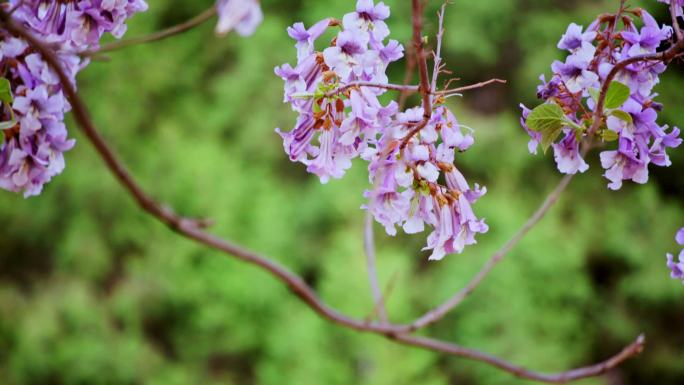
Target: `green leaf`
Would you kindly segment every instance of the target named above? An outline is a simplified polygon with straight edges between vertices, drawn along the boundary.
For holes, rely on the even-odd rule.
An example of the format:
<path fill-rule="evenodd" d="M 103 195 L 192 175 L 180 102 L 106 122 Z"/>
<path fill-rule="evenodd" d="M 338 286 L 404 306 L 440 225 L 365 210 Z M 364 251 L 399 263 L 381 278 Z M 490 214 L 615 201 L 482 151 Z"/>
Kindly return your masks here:
<path fill-rule="evenodd" d="M 556 140 L 562 132 L 562 126 L 558 126 L 560 127 L 547 129 L 541 131 L 542 138 L 541 139 L 541 144 L 543 152 L 546 153 L 549 148 Z"/>
<path fill-rule="evenodd" d="M 601 136 L 603 140 L 607 142 L 611 142 L 616 140 L 620 137 L 619 136 L 616 132 L 609 129 L 606 129 L 601 132 Z"/>
<path fill-rule="evenodd" d="M 526 122 L 527 125 L 531 130 L 540 132 L 560 130 L 562 127 L 565 119 L 565 115 L 561 107 L 553 102 L 548 104 L 543 104 L 533 109 L 528 116 Z"/>
<path fill-rule="evenodd" d="M 4 78 L 0 78 L 0 101 L 10 106 L 13 102 L 13 97 L 11 87 L 11 85 L 8 79 Z"/>
<path fill-rule="evenodd" d="M 595 88 L 590 88 L 588 91 L 593 100 L 597 102 L 598 101 L 600 96 L 600 92 L 599 89 Z"/>
<path fill-rule="evenodd" d="M 629 97 L 631 92 L 628 86 L 622 83 L 615 81 L 610 83 L 607 91 L 604 105 L 606 109 L 613 109 L 617 108 L 621 106 L 627 101 Z"/>
<path fill-rule="evenodd" d="M 611 111 L 610 115 L 615 117 L 626 122 L 631 125 L 632 123 L 633 125 L 633 120 L 632 115 L 628 113 L 621 110 L 615 110 Z"/>

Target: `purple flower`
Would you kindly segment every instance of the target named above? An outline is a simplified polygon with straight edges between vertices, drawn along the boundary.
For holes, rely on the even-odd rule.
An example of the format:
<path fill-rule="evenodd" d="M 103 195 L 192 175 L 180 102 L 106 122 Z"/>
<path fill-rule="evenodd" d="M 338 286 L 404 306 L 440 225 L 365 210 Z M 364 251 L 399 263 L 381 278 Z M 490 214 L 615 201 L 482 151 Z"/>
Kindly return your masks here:
<path fill-rule="evenodd" d="M 554 151 L 554 155 L 558 169 L 561 173 L 568 174 L 584 173 L 589 167 L 581 156 L 579 149 L 579 144 L 573 131 L 569 131 L 561 142 L 552 145 Z"/>
<path fill-rule="evenodd" d="M 298 60 L 301 60 L 314 53 L 314 43 L 327 29 L 330 23 L 330 19 L 324 19 L 307 30 L 301 22 L 295 24 L 287 29 L 289 36 L 297 42 L 296 47 L 298 51 Z"/>
<path fill-rule="evenodd" d="M 84 50 L 97 46 L 101 37 L 106 33 L 110 33 L 119 39 L 126 31 L 126 20 L 136 13 L 147 10 L 147 3 L 142 0 L 64 0 L 60 1 L 46 0 L 10 0 L 9 4 L 13 6 L 20 5 L 13 16 L 23 22 L 49 42 L 61 44 L 65 50 Z"/>
<path fill-rule="evenodd" d="M 633 142 L 625 138 L 620 139 L 619 149 L 616 151 L 605 151 L 600 154 L 601 163 L 606 172 L 604 176 L 612 182 L 607 186 L 613 190 L 617 190 L 621 188 L 623 180 L 631 180 L 640 184 L 645 184 L 649 179 L 647 164 L 645 161 L 637 158 L 637 149 Z"/>
<path fill-rule="evenodd" d="M 676 127 L 671 130 L 657 124 L 657 115 L 663 106 L 655 101 L 653 90 L 659 80 L 659 76 L 667 67 L 665 63 L 636 61 L 624 67 L 616 75 L 613 81 L 628 86 L 630 94 L 626 101 L 617 109 L 613 106 L 602 111 L 607 125 L 598 127 L 598 132 L 589 132 L 588 127 L 594 127 L 594 110 L 596 106 L 596 95 L 617 62 L 628 60 L 637 55 L 656 52 L 657 48 L 672 36 L 672 27 L 660 27 L 651 15 L 642 10 L 639 14 L 645 26 L 637 30 L 634 20 L 626 13 L 623 25 L 617 29 L 599 17 L 584 33 L 579 25 L 571 24 L 559 42 L 558 48 L 571 52 L 564 62 L 557 61 L 552 64 L 553 76 L 547 83 L 543 75 L 540 79 L 542 84 L 537 88 L 537 96 L 547 105 L 554 104 L 562 109 L 565 121 L 564 134 L 560 142 L 552 143 L 556 162 L 561 173 L 585 172 L 589 167 L 579 153 L 580 143 L 589 136 L 599 135 L 607 143 L 617 140 L 617 149 L 600 153 L 601 163 L 605 171 L 604 176 L 610 181 L 609 188 L 616 190 L 622 187 L 622 180 L 631 180 L 637 183 L 647 183 L 649 175 L 649 165 L 668 167 L 671 163 L 666 150 L 681 146 L 680 131 Z M 528 147 L 531 153 L 535 153 L 542 140 L 542 132 L 528 128 L 527 121 L 530 110 L 522 106 L 521 124 L 531 138 Z"/>
<path fill-rule="evenodd" d="M 319 176 L 321 183 L 327 183 L 330 178 L 340 179 L 344 174 L 345 170 L 351 167 L 351 160 L 344 151 L 341 151 L 336 145 L 336 132 L 330 129 L 324 129 L 319 136 L 319 140 L 320 144 L 317 150 L 317 154 L 313 160 L 309 162 L 308 171 Z"/>
<path fill-rule="evenodd" d="M 667 256 L 667 266 L 671 272 L 671 278 L 681 280 L 684 284 L 684 250 L 681 250 L 678 258 L 678 262 L 674 262 L 674 256 L 668 252 Z M 675 239 L 680 246 L 684 246 L 684 227 L 677 232 Z"/>
<path fill-rule="evenodd" d="M 640 32 L 626 31 L 622 31 L 622 37 L 627 44 L 627 51 L 631 57 L 644 54 L 654 53 L 662 41 L 669 39 L 672 33 L 672 27 L 666 27 L 660 28 L 654 18 L 649 13 L 642 9 L 642 15 L 645 25 Z"/>
<path fill-rule="evenodd" d="M 396 225 L 401 224 L 408 216 L 410 207 L 411 193 L 403 193 L 399 190 L 411 181 L 412 178 L 406 176 L 407 170 L 405 165 L 391 158 L 387 159 L 379 158 L 369 166 L 371 177 L 373 184 L 373 189 L 368 191 L 364 194 L 369 202 L 361 208 L 369 210 L 377 221 L 385 227 L 387 234 L 392 236 L 396 235 Z"/>
<path fill-rule="evenodd" d="M 2 109 L 0 119 L 4 122 L 15 122 L 13 126 L 0 131 L 4 139 L 0 147 L 0 188 L 10 191 L 23 193 L 26 197 L 40 194 L 45 184 L 64 170 L 65 162 L 63 153 L 71 149 L 76 142 L 68 137 L 63 115 L 71 109 L 63 93 L 59 79 L 39 54 L 33 52 L 23 40 L 2 34 L 0 38 L 0 66 L 5 69 L 4 78 L 9 80 L 14 98 L 12 105 Z M 74 86 L 77 73 L 87 65 L 75 52 L 95 48 L 105 32 L 120 38 L 125 31 L 127 19 L 135 13 L 145 10 L 147 6 L 143 0 L 83 0 L 79 1 L 11 0 L 1 7 L 16 7 L 13 18 L 38 37 L 54 45 L 63 70 Z"/>
<path fill-rule="evenodd" d="M 369 34 L 371 45 L 375 48 L 379 48 L 378 45 L 390 34 L 389 29 L 384 20 L 390 17 L 390 8 L 381 2 L 374 6 L 373 0 L 358 0 L 355 12 L 347 14 L 343 17 L 343 24 L 346 31 L 352 29 L 362 31 Z"/>
<path fill-rule="evenodd" d="M 390 40 L 387 45 L 380 50 L 380 57 L 386 65 L 390 63 L 394 62 L 400 59 L 404 56 L 404 48 L 398 41 L 394 40 Z"/>
<path fill-rule="evenodd" d="M 225 35 L 234 29 L 240 36 L 247 36 L 252 35 L 263 20 L 263 14 L 258 0 L 218 0 L 216 5 L 219 18 L 216 28 L 216 33 L 220 35 Z"/>
<path fill-rule="evenodd" d="M 350 76 L 355 69 L 357 74 L 360 74 L 362 58 L 361 55 L 367 51 L 367 46 L 369 42 L 369 38 L 368 34 L 361 31 L 352 29 L 340 32 L 337 39 L 336 46 L 327 48 L 323 52 L 325 63 L 345 81 L 349 81 L 353 80 Z"/>
<path fill-rule="evenodd" d="M 589 66 L 596 50 L 594 46 L 584 41 L 581 47 L 573 54 L 568 57 L 565 63 L 558 61 L 554 62 L 552 66 L 552 70 L 559 75 L 563 83 L 568 90 L 573 93 L 577 93 L 592 87 L 597 87 L 599 78 L 597 74 L 589 69 Z"/>
<path fill-rule="evenodd" d="M 675 239 L 678 244 L 684 246 L 684 228 L 681 228 L 677 233 Z"/>
<path fill-rule="evenodd" d="M 387 91 L 381 87 L 361 86 L 358 82 L 387 84 L 386 66 L 404 56 L 403 47 L 395 39 L 385 43 L 389 31 L 384 21 L 390 16 L 389 8 L 382 3 L 374 4 L 372 0 L 359 0 L 355 12 L 345 15 L 343 22 L 344 27 L 328 47 L 317 53 L 315 42 L 330 24 L 327 18 L 307 30 L 301 22 L 288 28 L 288 33 L 297 43 L 297 67 L 286 64 L 276 68 L 275 73 L 285 81 L 284 99 L 299 116 L 294 129 L 286 134 L 277 129 L 283 140 L 285 150 L 292 160 L 306 165 L 309 172 L 317 175 L 323 184 L 334 178 L 341 178 L 357 156 L 369 162 L 368 169 L 371 186 L 364 194 L 368 201 L 362 207 L 370 212 L 392 237 L 400 226 L 408 234 L 422 232 L 428 226 L 433 228 L 425 250 L 432 250 L 431 260 L 441 259 L 447 254 L 462 252 L 465 246 L 475 243 L 475 235 L 489 230 L 484 222 L 476 217 L 471 207 L 487 190 L 476 185 L 473 190 L 453 164 L 456 153 L 466 150 L 475 142 L 471 132 L 462 128 L 453 113 L 438 103 L 433 107 L 432 116 L 416 136 L 406 137 L 425 118 L 423 108 L 415 107 L 400 112 L 395 101 L 383 106 L 377 98 Z"/>
<path fill-rule="evenodd" d="M 582 27 L 574 23 L 571 23 L 568 28 L 566 32 L 562 37 L 558 44 L 559 49 L 567 50 L 573 52 L 583 47 L 583 43 L 591 43 L 596 37 L 596 32 L 592 31 L 582 32 Z"/>

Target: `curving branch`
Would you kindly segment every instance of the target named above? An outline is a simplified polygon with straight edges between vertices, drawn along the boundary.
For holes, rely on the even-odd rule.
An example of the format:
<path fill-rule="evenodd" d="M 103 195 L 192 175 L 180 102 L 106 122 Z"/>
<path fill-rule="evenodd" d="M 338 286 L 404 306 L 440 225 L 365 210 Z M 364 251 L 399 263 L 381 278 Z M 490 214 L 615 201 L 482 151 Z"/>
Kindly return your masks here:
<path fill-rule="evenodd" d="M 83 57 L 90 57 L 134 46 L 163 40 L 186 32 L 200 25 L 214 17 L 217 13 L 216 7 L 212 6 L 206 10 L 191 19 L 163 30 L 155 32 L 145 36 L 132 38 L 105 44 L 96 49 L 86 51 L 79 53 Z"/>
<path fill-rule="evenodd" d="M 408 330 L 413 331 L 423 328 L 442 319 L 447 313 L 456 307 L 471 294 L 488 275 L 503 259 L 526 235 L 530 230 L 538 224 L 545 215 L 554 205 L 568 186 L 574 175 L 566 175 L 559 184 L 517 233 L 492 256 L 485 265 L 467 285 L 448 300 L 441 305 L 427 312 L 411 324 Z"/>
<path fill-rule="evenodd" d="M 365 218 L 364 229 L 364 247 L 366 256 L 368 277 L 374 305 L 372 316 L 378 316 L 382 324 L 388 324 L 389 322 L 385 306 L 385 300 L 378 281 L 376 258 L 376 253 L 373 224 L 374 224 L 374 218 L 370 211 L 367 211 Z"/>
<path fill-rule="evenodd" d="M 184 218 L 157 202 L 140 187 L 97 130 L 91 119 L 87 108 L 64 71 L 60 59 L 54 51 L 22 27 L 13 21 L 8 13 L 0 9 L 0 22 L 9 33 L 26 41 L 41 56 L 58 77 L 64 92 L 71 104 L 75 120 L 91 142 L 110 170 L 143 210 L 180 235 L 206 247 L 214 249 L 232 257 L 260 268 L 282 282 L 299 298 L 324 319 L 349 329 L 381 335 L 398 343 L 450 355 L 478 361 L 491 365 L 516 376 L 547 383 L 561 383 L 599 375 L 641 352 L 644 344 L 643 336 L 615 356 L 601 363 L 591 366 L 554 374 L 546 374 L 534 372 L 482 352 L 441 341 L 407 334 L 407 326 L 377 323 L 358 320 L 344 315 L 323 302 L 311 287 L 306 284 L 304 280 L 275 261 L 209 233 L 203 229 L 202 223 Z"/>
<path fill-rule="evenodd" d="M 645 337 L 641 335 L 633 342 L 616 355 L 600 363 L 559 373 L 547 373 L 535 372 L 499 359 L 499 358 L 477 351 L 441 341 L 428 338 L 405 335 L 401 335 L 396 338 L 397 342 L 411 346 L 415 346 L 477 361 L 485 362 L 493 366 L 510 373 L 517 377 L 540 382 L 557 384 L 561 384 L 601 375 L 618 366 L 626 360 L 640 354 L 645 346 Z"/>
<path fill-rule="evenodd" d="M 668 63 L 676 58 L 684 52 L 684 39 L 680 39 L 667 50 L 658 53 L 638 55 L 618 62 L 611 70 L 601 86 L 598 102 L 594 114 L 594 120 L 592 125 L 589 130 L 589 135 L 593 136 L 601 126 L 605 116 L 603 112 L 608 89 L 611 83 L 620 72 L 630 65 L 635 63 L 648 61 Z"/>

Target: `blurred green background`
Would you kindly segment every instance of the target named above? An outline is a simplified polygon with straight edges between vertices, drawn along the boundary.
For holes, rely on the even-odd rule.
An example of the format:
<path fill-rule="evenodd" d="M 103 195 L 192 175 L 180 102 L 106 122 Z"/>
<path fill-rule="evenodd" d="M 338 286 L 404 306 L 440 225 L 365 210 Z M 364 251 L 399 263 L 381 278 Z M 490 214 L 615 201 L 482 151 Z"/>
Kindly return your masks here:
<path fill-rule="evenodd" d="M 145 385 L 230 384 L 281 385 L 528 384 L 482 364 L 396 345 L 380 337 L 349 332 L 323 321 L 268 275 L 180 238 L 140 211 L 107 170 L 74 124 L 69 125 L 79 145 L 67 155 L 68 168 L 39 197 L 26 200 L 14 194 L 0 194 L 0 385 Z M 111 61 L 94 63 L 81 74 L 79 87 L 98 125 L 145 187 L 184 214 L 214 217 L 215 232 L 273 257 L 304 276 L 329 303 L 356 317 L 365 318 L 372 309 L 362 247 L 363 213 L 359 208 L 368 177 L 363 163 L 357 163 L 344 179 L 324 186 L 285 156 L 274 127 L 292 128 L 295 116 L 282 101 L 282 82 L 272 74 L 274 65 L 295 61 L 295 52 L 284 28 L 301 19 L 308 25 L 326 16 L 341 16 L 353 8 L 353 0 L 262 0 L 266 21 L 252 38 L 214 38 L 212 22 L 175 39 L 111 54 Z M 649 337 L 646 353 L 606 376 L 581 382 L 585 384 L 684 384 L 684 286 L 668 278 L 664 253 L 678 251 L 673 238 L 683 219 L 684 155 L 673 153 L 673 168 L 652 171 L 652 182 L 645 186 L 627 185 L 619 192 L 608 191 L 595 153 L 590 156 L 591 170 L 578 178 L 545 220 L 526 238 L 460 308 L 428 331 L 429 335 L 483 350 L 538 370 L 557 371 L 602 360 L 643 332 Z M 488 186 L 490 193 L 474 207 L 492 228 L 479 244 L 436 264 L 420 251 L 426 235 L 388 237 L 377 228 L 381 284 L 394 286 L 387 303 L 392 320 L 408 321 L 458 290 L 523 222 L 560 178 L 550 157 L 528 155 L 525 134 L 518 126 L 518 102 L 534 105 L 537 79 L 561 53 L 554 47 L 570 21 L 588 25 L 595 15 L 616 9 L 617 1 L 519 0 L 454 0 L 447 12 L 445 59 L 463 85 L 497 76 L 509 80 L 508 86 L 493 86 L 450 100 L 462 123 L 475 128 L 476 146 L 457 160 L 470 180 Z M 211 5 L 211 1 L 150 0 L 150 11 L 131 20 L 128 37 L 143 34 L 184 21 Z M 684 125 L 684 71 L 673 65 L 658 88 L 666 107 L 661 122 Z M 410 37 L 410 1 L 390 0 L 392 37 L 404 42 Z M 665 22 L 665 6 L 645 0 L 632 3 L 647 6 Z M 401 83 L 404 63 L 391 66 L 391 79 Z M 436 18 L 430 18 L 425 33 L 435 34 Z M 430 0 L 430 16 L 435 13 L 441 2 Z"/>

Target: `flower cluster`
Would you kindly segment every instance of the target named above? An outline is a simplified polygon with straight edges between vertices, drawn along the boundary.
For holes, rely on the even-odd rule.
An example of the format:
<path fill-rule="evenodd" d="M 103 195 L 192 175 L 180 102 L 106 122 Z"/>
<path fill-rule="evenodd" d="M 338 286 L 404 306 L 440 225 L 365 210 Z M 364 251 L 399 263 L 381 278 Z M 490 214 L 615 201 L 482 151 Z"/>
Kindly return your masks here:
<path fill-rule="evenodd" d="M 678 257 L 678 262 L 674 262 L 674 255 L 667 253 L 667 265 L 671 272 L 671 277 L 674 279 L 678 279 L 684 281 L 684 248 L 680 253 Z M 679 245 L 684 246 L 684 228 L 681 228 L 676 235 L 676 241 Z"/>
<path fill-rule="evenodd" d="M 73 147 L 74 141 L 67 138 L 63 115 L 71 109 L 64 95 L 58 78 L 43 59 L 22 40 L 14 37 L 5 31 L 0 31 L 0 67 L 2 71 L 2 88 L 0 95 L 2 102 L 0 133 L 0 188 L 15 192 L 23 192 L 26 197 L 39 194 L 45 184 L 65 168 L 63 153 Z M 61 1 L 43 0 L 11 0 L 1 5 L 4 10 L 14 10 L 11 18 L 36 36 L 55 47 L 63 68 L 73 84 L 77 73 L 87 65 L 88 61 L 80 58 L 78 52 L 96 48 L 103 34 L 108 33 L 120 38 L 126 30 L 125 21 L 136 12 L 143 11 L 148 7 L 143 0 L 65 0 Z"/>
<path fill-rule="evenodd" d="M 216 33 L 220 35 L 225 35 L 234 29 L 239 35 L 246 36 L 252 35 L 263 20 L 263 14 L 258 0 L 218 0 L 216 6 L 219 19 L 216 29 Z"/>
<path fill-rule="evenodd" d="M 294 129 L 289 132 L 276 131 L 283 137 L 285 151 L 293 162 L 301 162 L 325 184 L 332 178 L 341 178 L 357 156 L 368 162 L 372 188 L 364 194 L 369 201 L 365 206 L 385 228 L 388 234 L 395 235 L 397 225 L 410 234 L 422 232 L 427 224 L 434 228 L 426 248 L 433 251 L 430 259 L 440 259 L 450 253 L 460 253 L 466 245 L 475 243 L 475 234 L 487 232 L 487 226 L 474 215 L 470 205 L 486 192 L 478 186 L 471 188 L 454 164 L 455 151 L 465 151 L 474 141 L 469 132 L 464 133 L 453 114 L 443 104 L 443 100 L 435 100 L 433 110 L 428 112 L 419 107 L 400 112 L 395 101 L 384 106 L 378 99 L 386 90 L 388 83 L 386 71 L 389 64 L 403 57 L 403 47 L 395 40 L 386 41 L 390 33 L 385 21 L 390 15 L 390 9 L 383 3 L 374 4 L 373 0 L 359 0 L 355 11 L 344 16 L 342 20 L 325 19 L 307 29 L 301 22 L 287 29 L 289 34 L 296 42 L 298 65 L 284 64 L 274 70 L 285 83 L 284 99 L 298 115 Z M 321 50 L 316 50 L 316 41 L 330 28 L 339 28 L 330 45 Z"/>
<path fill-rule="evenodd" d="M 553 76 L 548 82 L 541 76 L 542 83 L 538 88 L 538 97 L 546 102 L 532 111 L 522 106 L 523 112 L 521 123 L 531 137 L 529 148 L 535 154 L 540 143 L 544 149 L 552 145 L 559 172 L 570 174 L 586 171 L 589 167 L 582 157 L 580 144 L 597 134 L 604 142 L 616 142 L 616 149 L 601 152 L 600 156 L 602 167 L 606 170 L 604 176 L 610 181 L 609 188 L 615 190 L 620 189 L 624 179 L 643 184 L 648 181 L 650 164 L 668 167 L 671 163 L 665 150 L 681 145 L 680 130 L 657 124 L 657 115 L 663 106 L 654 101 L 653 87 L 659 82 L 659 76 L 667 67 L 662 62 L 636 61 L 619 71 L 607 89 L 604 110 L 599 113 L 604 119 L 596 131 L 594 125 L 599 92 L 616 63 L 641 55 L 655 53 L 658 47 L 672 36 L 672 27 L 660 27 L 653 17 L 642 9 L 624 10 L 621 18 L 623 26 L 619 31 L 613 16 L 602 16 L 585 29 L 572 23 L 558 44 L 558 48 L 570 52 L 565 62 L 555 61 L 552 66 Z M 632 17 L 638 17 L 644 22 L 641 29 L 636 27 Z"/>
<path fill-rule="evenodd" d="M 440 260 L 447 254 L 462 252 L 466 246 L 476 243 L 475 234 L 488 232 L 488 227 L 484 221 L 477 218 L 471 207 L 487 190 L 477 185 L 472 188 L 454 164 L 455 153 L 467 150 L 475 141 L 469 132 L 464 133 L 454 115 L 444 106 L 437 106 L 425 127 L 407 141 L 411 131 L 425 118 L 423 108 L 417 107 L 398 114 L 391 125 L 385 129 L 377 143 L 363 155 L 370 162 L 369 171 L 373 188 L 365 193 L 369 201 L 365 208 L 371 211 L 377 221 L 384 225 L 388 234 L 396 235 L 396 225 L 401 225 L 405 233 L 412 234 L 423 232 L 426 223 L 435 229 L 428 237 L 425 250 L 432 250 L 430 260 Z"/>
<path fill-rule="evenodd" d="M 325 183 L 331 178 L 341 178 L 351 165 L 351 160 L 366 150 L 382 129 L 390 124 L 392 116 L 399 110 L 395 102 L 383 107 L 377 97 L 386 91 L 381 89 L 354 87 L 338 92 L 341 85 L 363 82 L 387 83 L 386 68 L 390 63 L 403 57 L 403 47 L 396 41 L 383 42 L 390 33 L 384 21 L 389 15 L 389 8 L 381 3 L 374 6 L 371 0 L 358 2 L 357 11 L 346 15 L 343 22 L 326 18 L 307 30 L 302 23 L 297 23 L 288 29 L 288 33 L 296 42 L 298 62 L 294 68 L 288 64 L 276 68 L 276 74 L 285 81 L 285 101 L 291 104 L 293 110 L 299 114 L 295 129 L 288 133 L 280 133 L 285 143 L 285 149 L 292 160 L 303 163 Z M 321 52 L 315 50 L 315 42 L 330 27 L 341 27 L 332 44 Z"/>
<path fill-rule="evenodd" d="M 40 36 L 48 43 L 56 43 L 65 51 L 69 50 L 80 51 L 97 47 L 104 33 L 110 33 L 117 38 L 122 37 L 127 28 L 125 22 L 132 14 L 147 10 L 147 3 L 143 0 L 30 0 L 10 0 L 9 4 L 13 6 L 20 5 L 13 15 L 18 20 L 22 21 L 36 34 Z"/>

